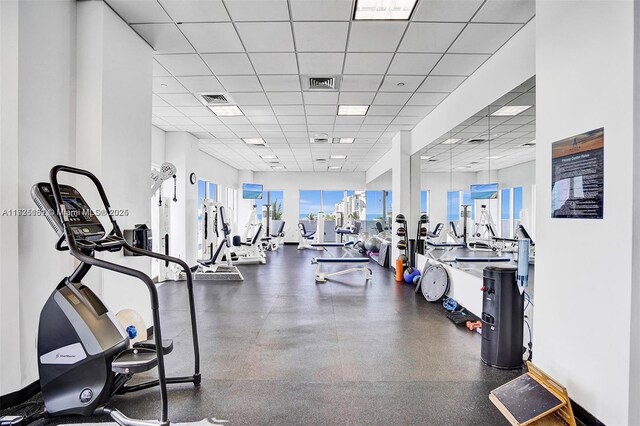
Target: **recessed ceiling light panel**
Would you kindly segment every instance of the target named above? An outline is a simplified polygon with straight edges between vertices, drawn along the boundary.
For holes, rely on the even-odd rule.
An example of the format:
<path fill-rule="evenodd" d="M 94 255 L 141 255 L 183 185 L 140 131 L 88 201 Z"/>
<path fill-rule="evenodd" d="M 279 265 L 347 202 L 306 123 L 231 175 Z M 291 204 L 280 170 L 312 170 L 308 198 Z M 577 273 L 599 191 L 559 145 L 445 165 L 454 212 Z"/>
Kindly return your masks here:
<path fill-rule="evenodd" d="M 461 139 L 458 139 L 450 138 L 442 142 L 442 144 L 449 145 L 458 143 Z"/>
<path fill-rule="evenodd" d="M 331 170 L 339 170 L 343 167 L 341 166 L 329 166 L 328 169 Z"/>
<path fill-rule="evenodd" d="M 265 145 L 265 143 L 263 139 L 261 138 L 243 138 L 243 140 L 246 144 L 251 145 Z"/>
<path fill-rule="evenodd" d="M 212 112 L 217 116 L 243 116 L 243 113 L 237 105 L 228 105 L 226 106 L 209 106 Z"/>
<path fill-rule="evenodd" d="M 330 159 L 346 159 L 346 155 L 332 155 L 331 154 Z"/>
<path fill-rule="evenodd" d="M 355 9 L 354 20 L 408 20 L 414 10 L 417 0 L 357 0 Z"/>
<path fill-rule="evenodd" d="M 338 114 L 336 115 L 343 116 L 365 116 L 369 108 L 369 105 L 338 105 Z"/>
<path fill-rule="evenodd" d="M 504 106 L 493 113 L 490 115 L 495 116 L 515 116 L 532 107 L 532 105 L 526 105 L 522 106 Z"/>
<path fill-rule="evenodd" d="M 432 158 L 434 156 L 425 155 L 421 155 L 420 158 L 422 160 L 428 160 Z"/>
<path fill-rule="evenodd" d="M 266 160 L 269 159 L 277 159 L 277 156 L 270 154 L 268 155 L 260 155 L 261 158 Z"/>
<path fill-rule="evenodd" d="M 354 143 L 354 138 L 333 138 L 333 143 L 346 144 L 350 144 Z"/>

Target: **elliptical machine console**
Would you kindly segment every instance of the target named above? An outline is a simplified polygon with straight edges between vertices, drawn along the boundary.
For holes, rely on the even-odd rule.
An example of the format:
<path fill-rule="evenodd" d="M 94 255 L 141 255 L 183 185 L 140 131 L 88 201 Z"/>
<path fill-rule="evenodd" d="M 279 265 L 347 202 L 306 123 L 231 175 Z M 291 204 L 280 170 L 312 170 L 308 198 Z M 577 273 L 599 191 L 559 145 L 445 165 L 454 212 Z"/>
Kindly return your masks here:
<path fill-rule="evenodd" d="M 118 423 L 125 426 L 169 425 L 167 384 L 192 383 L 197 387 L 201 382 L 198 339 L 191 272 L 187 264 L 179 259 L 133 247 L 127 243 L 113 215 L 103 187 L 97 177 L 87 171 L 67 166 L 54 166 L 50 172 L 50 183 L 37 183 L 32 189 L 32 197 L 59 237 L 55 249 L 68 252 L 81 262 L 71 275 L 62 279 L 44 305 L 40 317 L 38 335 L 38 364 L 40 383 L 45 410 L 26 417 L 0 418 L 0 424 L 22 425 L 46 416 L 108 414 Z M 106 251 L 115 252 L 126 249 L 137 254 L 175 263 L 185 269 L 191 320 L 194 361 L 194 374 L 182 377 L 166 377 L 163 358 L 173 350 L 173 341 L 162 339 L 157 290 L 150 277 L 141 271 L 96 258 L 95 252 Z M 141 279 L 148 288 L 153 317 L 154 339 L 135 343 L 131 348 L 129 336 L 109 309 L 82 281 L 92 266 Z M 146 389 L 156 386 L 160 389 L 161 412 L 157 422 L 132 419 L 108 405 L 112 396 Z M 70 186 L 57 184 L 60 171 L 88 177 L 97 188 L 112 227 L 108 233 L 79 191 Z M 158 378 L 131 385 L 127 384 L 135 373 L 146 371 L 158 367 Z"/>

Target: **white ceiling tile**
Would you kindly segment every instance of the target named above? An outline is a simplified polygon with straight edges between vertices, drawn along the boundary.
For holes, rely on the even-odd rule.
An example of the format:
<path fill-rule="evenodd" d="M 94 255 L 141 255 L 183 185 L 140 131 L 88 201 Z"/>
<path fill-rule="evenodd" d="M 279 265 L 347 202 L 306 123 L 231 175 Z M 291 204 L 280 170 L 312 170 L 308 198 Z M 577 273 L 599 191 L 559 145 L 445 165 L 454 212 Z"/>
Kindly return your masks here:
<path fill-rule="evenodd" d="M 166 55 L 155 55 L 155 59 L 167 70 L 174 76 L 188 76 L 211 75 L 211 72 L 198 54 L 168 54 Z"/>
<path fill-rule="evenodd" d="M 155 60 L 153 62 L 153 71 L 152 75 L 155 77 L 161 77 L 170 76 L 171 74 Z"/>
<path fill-rule="evenodd" d="M 179 77 L 178 80 L 190 91 L 195 93 L 208 92 L 219 92 L 224 90 L 222 86 L 217 79 L 213 76 L 194 76 L 192 77 Z"/>
<path fill-rule="evenodd" d="M 473 23 L 468 25 L 451 47 L 449 52 L 454 53 L 482 53 L 493 54 L 521 28 L 522 24 L 475 24 Z"/>
<path fill-rule="evenodd" d="M 171 125 L 176 126 L 182 126 L 187 125 L 192 126 L 196 124 L 193 121 L 187 117 L 181 116 L 183 117 L 164 117 L 163 119 L 168 123 Z"/>
<path fill-rule="evenodd" d="M 156 107 L 167 106 L 171 106 L 168 102 L 164 101 L 161 97 L 155 94 L 153 94 L 152 97 L 152 106 Z"/>
<path fill-rule="evenodd" d="M 160 97 L 167 102 L 173 106 L 181 107 L 196 106 L 202 106 L 202 102 L 201 102 L 195 97 L 192 94 L 186 93 L 182 94 L 161 94 Z"/>
<path fill-rule="evenodd" d="M 407 105 L 411 105 L 415 106 L 422 105 L 429 105 L 433 106 L 437 105 L 445 99 L 449 94 L 447 93 L 428 93 L 415 93 L 410 99 L 407 103 Z"/>
<path fill-rule="evenodd" d="M 216 75 L 253 75 L 254 71 L 251 63 L 246 53 L 223 53 L 219 54 L 203 54 L 202 58 Z"/>
<path fill-rule="evenodd" d="M 153 115 L 163 118 L 168 117 L 185 116 L 175 108 L 170 106 L 168 107 L 153 107 L 152 110 Z"/>
<path fill-rule="evenodd" d="M 267 96 L 272 105 L 296 105 L 302 103 L 302 96 L 300 92 L 267 92 Z"/>
<path fill-rule="evenodd" d="M 188 107 L 177 107 L 177 109 L 185 115 L 192 118 L 197 117 L 210 117 L 215 118 L 212 112 L 209 108 L 202 106 L 190 106 Z"/>
<path fill-rule="evenodd" d="M 179 81 L 172 77 L 153 77 L 152 88 L 154 93 L 187 93 L 188 91 L 181 85 Z"/>
<path fill-rule="evenodd" d="M 358 124 L 358 125 L 363 123 L 365 117 L 363 116 L 337 116 L 335 120 L 335 124 L 338 125 L 354 125 Z"/>
<path fill-rule="evenodd" d="M 309 132 L 315 132 L 330 133 L 334 130 L 333 129 L 331 125 L 307 125 Z"/>
<path fill-rule="evenodd" d="M 232 19 L 237 22 L 246 21 L 289 21 L 288 5 L 286 0 L 224 0 Z"/>
<path fill-rule="evenodd" d="M 295 53 L 252 53 L 249 55 L 257 74 L 298 74 L 298 68 Z"/>
<path fill-rule="evenodd" d="M 377 116 L 394 116 L 398 114 L 402 107 L 401 105 L 373 105 L 369 108 L 368 115 Z"/>
<path fill-rule="evenodd" d="M 408 100 L 411 96 L 411 93 L 385 93 L 379 92 L 376 96 L 373 103 L 375 105 L 404 105 Z"/>
<path fill-rule="evenodd" d="M 387 124 L 365 124 L 364 124 L 364 122 L 360 129 L 360 132 L 382 132 L 387 128 Z M 380 118 L 390 118 L 388 117 L 377 117 Z M 365 122 L 366 123 L 366 119 Z"/>
<path fill-rule="evenodd" d="M 263 92 L 255 92 L 253 93 L 232 93 L 230 94 L 232 98 L 237 104 L 242 106 L 245 105 L 259 105 L 269 105 L 268 100 Z"/>
<path fill-rule="evenodd" d="M 436 76 L 440 75 L 445 76 L 467 76 L 471 74 L 490 57 L 489 55 L 471 54 L 445 54 L 441 61 L 436 66 L 432 71 L 432 75 Z"/>
<path fill-rule="evenodd" d="M 410 116 L 425 117 L 436 107 L 432 106 L 406 106 L 402 108 L 398 116 Z"/>
<path fill-rule="evenodd" d="M 419 53 L 397 53 L 394 58 L 388 73 L 396 75 L 419 75 L 426 76 L 441 57 L 441 54 Z"/>
<path fill-rule="evenodd" d="M 248 22 L 236 24 L 239 35 L 243 42 L 247 52 L 292 52 L 294 49 L 293 39 L 291 31 L 291 26 L 289 22 Z M 266 1 L 262 3 L 271 3 Z"/>
<path fill-rule="evenodd" d="M 348 51 L 353 52 L 395 52 L 398 45 L 407 25 L 407 22 L 401 22 L 379 21 L 375 22 L 363 21 L 354 21 L 351 26 L 351 30 L 349 36 Z"/>
<path fill-rule="evenodd" d="M 456 89 L 466 78 L 465 77 L 449 76 L 429 76 L 417 91 L 422 92 L 445 92 L 449 93 Z"/>
<path fill-rule="evenodd" d="M 336 115 L 337 111 L 337 106 L 334 104 L 317 105 L 305 104 L 305 108 L 307 115 Z"/>
<path fill-rule="evenodd" d="M 482 4 L 484 0 L 422 0 L 418 6 L 413 17 L 413 21 L 448 22 L 468 22 Z"/>
<path fill-rule="evenodd" d="M 346 49 L 347 36 L 349 28 L 349 22 L 295 22 L 293 25 L 297 52 L 330 52 L 335 51 L 343 53 Z"/>
<path fill-rule="evenodd" d="M 191 117 L 193 121 L 197 124 L 201 126 L 212 126 L 221 125 L 221 123 L 218 118 L 212 115 L 210 111 L 210 116 L 195 117 Z M 216 129 L 219 130 L 221 129 Z"/>
<path fill-rule="evenodd" d="M 399 52 L 419 52 L 444 53 L 462 30 L 466 24 L 452 23 L 417 23 L 413 22 L 410 25 L 399 48 Z"/>
<path fill-rule="evenodd" d="M 192 53 L 194 50 L 185 37 L 178 29 L 175 24 L 139 24 L 130 26 L 158 53 Z"/>
<path fill-rule="evenodd" d="M 304 116 L 278 116 L 278 120 L 281 125 L 289 124 L 291 125 L 295 125 L 302 124 L 306 125 L 306 117 Z"/>
<path fill-rule="evenodd" d="M 256 125 L 257 130 L 261 131 L 257 127 L 257 125 L 273 125 L 273 124 L 277 125 L 279 123 L 278 122 L 275 116 L 271 115 L 266 115 L 262 116 L 248 116 L 249 120 L 252 124 Z M 277 130 L 280 130 L 279 125 Z"/>
<path fill-rule="evenodd" d="M 386 128 L 386 125 L 390 124 L 393 119 L 398 111 L 396 111 L 393 115 L 387 116 L 379 116 L 367 115 L 364 120 L 363 125 L 384 125 Z M 394 108 L 400 109 L 400 107 L 391 107 Z M 375 107 L 373 105 L 370 109 Z M 375 108 L 380 108 L 379 106 Z"/>
<path fill-rule="evenodd" d="M 300 80 L 297 75 L 260 75 L 260 81 L 265 91 L 301 91 Z"/>
<path fill-rule="evenodd" d="M 257 131 L 261 133 L 268 133 L 281 132 L 281 127 L 277 123 L 254 123 L 252 120 L 252 123 Z M 253 117 L 253 119 L 263 119 L 268 117 Z"/>
<path fill-rule="evenodd" d="M 323 115 L 317 116 L 313 115 L 309 115 L 305 118 L 307 118 L 307 123 L 310 124 L 329 124 L 333 125 L 336 120 L 336 116 Z"/>
<path fill-rule="evenodd" d="M 412 93 L 417 90 L 425 78 L 422 76 L 398 75 L 387 75 L 384 79 L 379 91 L 390 92 L 410 92 Z"/>
<path fill-rule="evenodd" d="M 125 0 L 108 0 L 107 2 L 128 24 L 137 23 L 164 23 L 171 22 L 171 19 L 157 1 L 153 0 L 139 0 L 135 1 Z"/>
<path fill-rule="evenodd" d="M 316 76 L 325 74 L 334 75 L 341 74 L 344 56 L 344 53 L 298 53 L 298 58 L 300 73 L 303 74 L 314 75 Z"/>
<path fill-rule="evenodd" d="M 352 2 L 349 0 L 290 0 L 289 2 L 291 7 L 292 19 L 299 21 L 349 21 L 351 18 L 352 8 Z"/>
<path fill-rule="evenodd" d="M 345 59 L 344 74 L 385 74 L 394 53 L 347 53 Z"/>
<path fill-rule="evenodd" d="M 512 0 L 508 1 L 500 0 L 488 0 L 474 17 L 472 22 L 497 22 L 524 23 L 528 22 L 535 14 L 535 0 Z"/>
<path fill-rule="evenodd" d="M 371 104 L 377 92 L 341 92 L 339 96 L 339 104 L 362 105 L 367 105 Z"/>
<path fill-rule="evenodd" d="M 214 132 L 221 133 L 225 132 L 229 133 L 230 131 L 229 129 L 218 120 L 218 122 L 219 123 L 210 125 L 205 123 L 206 124 L 202 124 L 202 126 L 206 131 L 210 132 Z M 197 118 L 193 121 L 199 120 L 202 120 L 202 118 Z"/>
<path fill-rule="evenodd" d="M 241 116 L 233 116 L 229 117 L 218 117 L 220 121 L 226 125 L 232 130 L 236 128 L 241 129 L 245 129 L 236 126 L 249 126 L 253 128 L 249 121 L 247 117 Z"/>
<path fill-rule="evenodd" d="M 326 105 L 328 104 L 337 105 L 338 99 L 338 92 L 304 92 L 303 95 L 305 104 L 316 105 Z"/>
<path fill-rule="evenodd" d="M 258 78 L 254 75 L 246 75 L 242 76 L 219 76 L 218 79 L 228 92 L 254 92 L 262 90 L 262 87 Z"/>
<path fill-rule="evenodd" d="M 241 109 L 246 116 L 274 116 L 271 106 L 245 106 Z"/>
<path fill-rule="evenodd" d="M 229 21 L 229 17 L 221 0 L 159 0 L 162 6 L 175 22 L 216 22 Z"/>
<path fill-rule="evenodd" d="M 277 106 L 273 106 L 273 110 L 276 115 L 304 115 L 305 113 L 304 107 L 301 105 L 281 105 Z"/>
<path fill-rule="evenodd" d="M 294 132 L 307 131 L 307 127 L 306 124 L 281 124 L 281 127 L 283 131 L 288 132 Z"/>
<path fill-rule="evenodd" d="M 360 129 L 360 125 L 344 125 L 336 124 L 333 129 L 337 132 L 356 132 Z"/>
<path fill-rule="evenodd" d="M 377 91 L 381 83 L 384 76 L 382 75 L 344 75 L 342 80 L 341 89 L 343 91 Z"/>
<path fill-rule="evenodd" d="M 231 23 L 185 23 L 179 27 L 199 53 L 243 52 L 244 50 L 233 26 Z"/>

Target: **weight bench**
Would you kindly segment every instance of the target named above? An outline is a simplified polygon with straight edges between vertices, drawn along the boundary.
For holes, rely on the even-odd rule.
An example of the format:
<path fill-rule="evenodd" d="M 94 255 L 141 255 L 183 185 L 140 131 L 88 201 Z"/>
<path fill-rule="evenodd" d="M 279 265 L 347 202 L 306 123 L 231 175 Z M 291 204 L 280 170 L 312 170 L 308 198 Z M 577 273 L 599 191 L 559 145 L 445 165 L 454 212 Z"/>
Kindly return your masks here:
<path fill-rule="evenodd" d="M 372 271 L 367 266 L 370 260 L 368 257 L 348 258 L 317 258 L 313 257 L 311 262 L 318 265 L 316 271 L 315 282 L 326 282 L 329 277 L 341 275 L 354 272 L 363 272 L 366 282 L 370 280 L 372 276 Z M 334 272 L 322 271 L 322 264 L 332 264 L 336 265 L 345 264 L 353 267 Z"/>

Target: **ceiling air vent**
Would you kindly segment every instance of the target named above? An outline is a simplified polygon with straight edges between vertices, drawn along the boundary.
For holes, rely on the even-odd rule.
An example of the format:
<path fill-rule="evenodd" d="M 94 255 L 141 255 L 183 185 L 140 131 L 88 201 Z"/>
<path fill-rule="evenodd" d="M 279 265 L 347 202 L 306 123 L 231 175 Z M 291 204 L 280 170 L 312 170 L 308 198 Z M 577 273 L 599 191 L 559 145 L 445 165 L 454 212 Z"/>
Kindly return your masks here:
<path fill-rule="evenodd" d="M 340 76 L 317 76 L 301 75 L 300 78 L 302 87 L 304 91 L 335 91 L 339 90 L 340 82 Z"/>
<path fill-rule="evenodd" d="M 312 137 L 314 138 L 310 138 L 310 142 L 316 144 L 326 144 L 330 143 L 330 139 L 327 137 Z"/>
<path fill-rule="evenodd" d="M 228 98 L 225 94 L 215 93 L 201 93 L 199 95 L 204 104 L 208 105 L 229 104 L 230 102 Z"/>
<path fill-rule="evenodd" d="M 532 142 L 528 142 L 521 145 L 519 146 L 524 147 L 534 147 L 536 146 L 536 142 L 534 141 Z"/>
<path fill-rule="evenodd" d="M 324 89 L 335 90 L 335 79 L 332 77 L 309 77 L 309 89 Z"/>
<path fill-rule="evenodd" d="M 466 142 L 464 143 L 468 144 L 477 145 L 487 142 L 486 141 L 485 139 L 470 139 Z"/>

